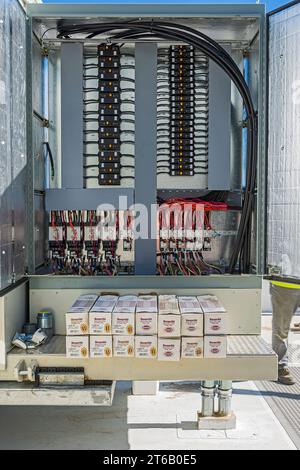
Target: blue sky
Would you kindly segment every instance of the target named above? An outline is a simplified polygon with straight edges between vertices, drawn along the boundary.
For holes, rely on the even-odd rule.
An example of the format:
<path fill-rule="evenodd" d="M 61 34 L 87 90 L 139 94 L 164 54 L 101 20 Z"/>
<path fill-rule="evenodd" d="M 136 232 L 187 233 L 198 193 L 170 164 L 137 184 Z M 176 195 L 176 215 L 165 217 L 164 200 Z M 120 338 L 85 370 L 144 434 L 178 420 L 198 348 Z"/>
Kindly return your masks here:
<path fill-rule="evenodd" d="M 177 3 L 214 3 L 218 4 L 235 3 L 258 3 L 254 0 L 252 1 L 232 0 L 228 1 L 220 0 L 207 1 L 203 0 L 204 1 L 198 0 L 189 0 L 186 2 L 183 0 L 145 0 L 147 1 L 139 0 L 103 0 L 105 1 L 97 0 L 91 0 L 87 1 L 79 0 L 43 0 L 44 3 L 105 3 L 153 3 L 162 3 L 166 4 L 168 3 L 172 4 Z M 260 0 L 259 3 L 263 3 L 267 5 L 267 10 L 270 11 L 278 7 L 287 3 L 287 0 Z"/>

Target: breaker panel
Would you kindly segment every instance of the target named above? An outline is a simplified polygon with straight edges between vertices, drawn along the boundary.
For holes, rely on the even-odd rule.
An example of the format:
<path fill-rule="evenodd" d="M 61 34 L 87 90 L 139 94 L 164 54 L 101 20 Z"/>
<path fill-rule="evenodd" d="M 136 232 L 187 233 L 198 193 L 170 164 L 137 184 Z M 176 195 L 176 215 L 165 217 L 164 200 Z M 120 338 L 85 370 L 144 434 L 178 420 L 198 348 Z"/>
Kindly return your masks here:
<path fill-rule="evenodd" d="M 51 169 L 61 175 L 61 181 L 50 182 L 46 192 L 46 206 L 49 216 L 48 264 L 54 274 L 110 275 L 135 273 L 138 265 L 138 274 L 181 275 L 200 275 L 256 272 L 256 241 L 254 236 L 257 146 L 257 113 L 242 65 L 250 56 L 246 46 L 241 47 L 221 29 L 211 38 L 190 20 L 132 19 L 121 22 L 95 18 L 90 23 L 83 19 L 69 23 L 62 21 L 48 31 L 45 24 L 42 28 L 42 43 L 51 56 L 50 66 L 56 59 L 61 66 L 61 89 L 55 89 L 56 96 L 61 90 L 61 149 L 51 149 Z M 137 242 L 136 208 L 142 202 L 156 224 L 148 238 L 149 244 Z M 119 197 L 128 198 L 124 208 L 118 207 Z M 146 215 L 145 224 L 151 219 Z"/>

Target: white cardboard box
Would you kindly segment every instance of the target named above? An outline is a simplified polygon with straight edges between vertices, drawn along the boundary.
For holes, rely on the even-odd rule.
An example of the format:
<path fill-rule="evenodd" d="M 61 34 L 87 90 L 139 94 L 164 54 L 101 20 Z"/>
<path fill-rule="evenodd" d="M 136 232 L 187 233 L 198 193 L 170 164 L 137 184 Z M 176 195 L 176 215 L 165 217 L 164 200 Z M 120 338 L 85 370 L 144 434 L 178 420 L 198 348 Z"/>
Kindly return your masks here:
<path fill-rule="evenodd" d="M 226 358 L 227 354 L 227 337 L 225 336 L 205 336 L 204 339 L 204 357 L 207 358 Z"/>
<path fill-rule="evenodd" d="M 93 306 L 90 311 L 93 312 L 112 313 L 113 310 L 118 300 L 118 296 L 114 295 L 103 295 L 98 298 Z"/>
<path fill-rule="evenodd" d="M 135 332 L 135 314 L 133 313 L 125 313 L 113 312 L 112 317 L 112 333 L 115 335 L 131 335 L 133 336 Z"/>
<path fill-rule="evenodd" d="M 157 304 L 157 296 L 155 295 L 140 295 L 137 300 L 136 309 L 136 313 L 157 313 L 158 309 Z"/>
<path fill-rule="evenodd" d="M 98 297 L 98 295 L 94 294 L 83 294 L 77 298 L 73 304 L 67 311 L 67 313 L 88 313 L 94 304 Z"/>
<path fill-rule="evenodd" d="M 179 361 L 180 359 L 180 346 L 181 342 L 180 338 L 158 338 L 158 360 L 161 361 Z"/>
<path fill-rule="evenodd" d="M 192 358 L 196 359 L 199 358 L 203 358 L 204 352 L 204 342 L 203 337 L 182 337 L 181 342 L 181 357 L 184 358 Z"/>
<path fill-rule="evenodd" d="M 204 313 L 217 313 L 221 312 L 221 313 L 226 311 L 224 307 L 216 296 L 212 295 L 204 295 L 196 297 L 198 300 Z"/>
<path fill-rule="evenodd" d="M 91 311 L 89 314 L 89 334 L 92 335 L 108 335 L 112 333 L 112 315 L 111 313 L 99 312 L 95 312 Z"/>
<path fill-rule="evenodd" d="M 125 295 L 119 297 L 117 302 L 114 308 L 113 312 L 124 313 L 135 313 L 137 300 L 137 296 L 133 295 Z"/>
<path fill-rule="evenodd" d="M 179 337 L 181 333 L 181 317 L 182 316 L 173 314 L 175 315 L 168 314 L 170 315 L 166 315 L 162 314 L 164 315 L 158 315 L 158 333 L 159 337 Z"/>
<path fill-rule="evenodd" d="M 135 330 L 137 335 L 153 335 L 157 334 L 158 329 L 157 320 L 158 314 L 156 313 L 150 313 L 138 312 L 135 316 L 136 322 L 136 326 Z"/>
<path fill-rule="evenodd" d="M 156 359 L 157 357 L 157 336 L 153 335 L 151 336 L 136 336 L 135 339 L 135 356 L 136 358 L 147 359 Z"/>
<path fill-rule="evenodd" d="M 112 357 L 112 336 L 104 336 L 100 335 L 102 336 L 90 336 L 90 357 L 93 358 L 107 358 Z"/>
<path fill-rule="evenodd" d="M 113 339 L 113 353 L 114 357 L 134 357 L 134 349 L 135 347 L 134 336 L 114 336 Z"/>
<path fill-rule="evenodd" d="M 202 313 L 202 310 L 200 305 L 197 299 L 197 297 L 193 296 L 179 296 L 178 299 L 179 306 L 180 312 L 181 314 L 188 313 Z"/>
<path fill-rule="evenodd" d="M 160 295 L 159 298 L 159 307 L 158 305 L 159 310 L 159 314 L 163 315 L 164 314 L 170 314 L 179 315 L 180 313 L 177 297 L 174 295 Z"/>
<path fill-rule="evenodd" d="M 227 313 L 223 312 L 219 312 L 221 313 L 205 313 L 204 316 L 204 327 L 205 335 L 223 335 L 228 333 L 227 328 Z"/>
<path fill-rule="evenodd" d="M 89 332 L 89 315 L 86 311 L 86 313 L 67 313 L 65 314 L 66 326 L 66 335 L 70 336 L 83 335 L 87 335 Z"/>
<path fill-rule="evenodd" d="M 69 358 L 82 358 L 84 359 L 89 357 L 89 337 L 87 336 L 66 336 L 66 357 Z"/>
<path fill-rule="evenodd" d="M 181 314 L 181 335 L 184 336 L 200 337 L 203 336 L 203 314 L 191 313 Z"/>

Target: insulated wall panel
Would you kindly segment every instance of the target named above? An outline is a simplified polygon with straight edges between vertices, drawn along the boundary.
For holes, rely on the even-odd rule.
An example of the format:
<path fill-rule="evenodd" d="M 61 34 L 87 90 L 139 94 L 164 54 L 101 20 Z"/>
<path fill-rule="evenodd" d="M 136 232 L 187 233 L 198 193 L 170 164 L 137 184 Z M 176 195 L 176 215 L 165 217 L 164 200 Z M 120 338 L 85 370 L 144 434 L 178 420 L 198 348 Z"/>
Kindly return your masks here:
<path fill-rule="evenodd" d="M 25 237 L 25 212 L 26 160 L 26 65 L 25 14 L 17 0 L 0 0 L 0 199 L 0 245 L 1 249 L 0 264 L 0 286 L 3 287 L 9 283 L 13 277 L 19 277 L 24 273 L 25 257 L 24 241 Z"/>
<path fill-rule="evenodd" d="M 269 124 L 268 187 L 268 265 L 279 267 L 282 274 L 300 277 L 300 120 L 300 5 L 298 4 L 271 16 L 269 28 Z"/>

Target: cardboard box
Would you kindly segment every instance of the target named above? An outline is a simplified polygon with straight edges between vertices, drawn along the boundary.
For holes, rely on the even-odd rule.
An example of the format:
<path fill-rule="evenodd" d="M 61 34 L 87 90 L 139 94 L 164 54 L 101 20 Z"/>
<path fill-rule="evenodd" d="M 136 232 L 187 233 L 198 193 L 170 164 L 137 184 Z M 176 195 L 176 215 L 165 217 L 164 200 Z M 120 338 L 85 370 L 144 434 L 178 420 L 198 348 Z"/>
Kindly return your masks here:
<path fill-rule="evenodd" d="M 87 336 L 66 336 L 66 357 L 69 358 L 80 358 L 84 359 L 89 357 L 89 337 Z"/>
<path fill-rule="evenodd" d="M 113 310 L 118 300 L 118 296 L 114 295 L 103 295 L 98 298 L 93 306 L 90 311 L 93 312 L 112 313 Z"/>
<path fill-rule="evenodd" d="M 161 361 L 179 361 L 180 359 L 180 346 L 181 342 L 180 338 L 158 338 L 158 360 Z"/>
<path fill-rule="evenodd" d="M 157 302 L 157 296 L 155 295 L 140 295 L 137 300 L 136 309 L 136 313 L 157 313 L 158 309 Z"/>
<path fill-rule="evenodd" d="M 86 311 L 86 313 L 67 313 L 65 314 L 66 326 L 66 335 L 69 336 L 84 335 L 88 335 L 89 331 L 89 315 Z"/>
<path fill-rule="evenodd" d="M 191 359 L 203 358 L 204 352 L 204 342 L 203 337 L 182 337 L 181 342 L 181 357 L 184 358 L 193 358 Z"/>
<path fill-rule="evenodd" d="M 133 313 L 125 313 L 113 312 L 112 317 L 112 333 L 115 335 L 131 335 L 133 336 L 135 332 L 135 314 Z"/>
<path fill-rule="evenodd" d="M 113 336 L 113 353 L 114 357 L 134 357 L 134 351 L 135 345 L 134 336 Z"/>
<path fill-rule="evenodd" d="M 140 312 L 136 313 L 135 318 L 136 322 L 135 329 L 137 335 L 153 335 L 157 334 L 158 329 L 157 320 L 158 314 L 156 313 L 147 313 Z"/>
<path fill-rule="evenodd" d="M 114 308 L 113 312 L 124 313 L 135 313 L 136 306 L 137 300 L 137 296 L 133 295 L 125 295 L 119 297 L 117 302 Z"/>
<path fill-rule="evenodd" d="M 153 359 L 157 358 L 157 336 L 153 335 L 151 336 L 136 336 L 135 339 L 135 356 L 136 358 L 147 359 Z"/>
<path fill-rule="evenodd" d="M 179 306 L 180 312 L 181 314 L 190 313 L 202 313 L 202 310 L 197 298 L 198 297 L 192 296 L 179 296 L 178 299 Z"/>
<path fill-rule="evenodd" d="M 203 336 L 203 314 L 199 313 L 187 313 L 181 315 L 181 335 L 184 336 L 200 337 Z"/>
<path fill-rule="evenodd" d="M 204 316 L 204 327 L 205 335 L 223 335 L 228 333 L 227 328 L 227 313 L 223 312 L 219 312 L 221 313 L 205 313 Z"/>
<path fill-rule="evenodd" d="M 89 314 L 89 334 L 92 335 L 107 335 L 112 334 L 112 315 L 111 313 L 99 312 L 95 312 L 91 311 Z"/>
<path fill-rule="evenodd" d="M 158 333 L 159 337 L 179 337 L 181 333 L 181 316 L 179 315 L 159 315 L 158 318 Z"/>
<path fill-rule="evenodd" d="M 227 337 L 225 336 L 205 336 L 204 339 L 204 357 L 207 358 L 226 358 L 227 354 Z"/>
<path fill-rule="evenodd" d="M 98 297 L 98 295 L 94 294 L 84 294 L 82 295 L 76 299 L 72 306 L 67 310 L 67 313 L 88 313 L 94 304 Z"/>
<path fill-rule="evenodd" d="M 226 311 L 224 307 L 216 296 L 212 295 L 204 295 L 196 297 L 198 300 L 204 313 L 222 313 Z"/>
<path fill-rule="evenodd" d="M 166 314 L 170 314 L 179 315 L 180 313 L 177 297 L 174 295 L 160 295 L 159 298 L 159 303 L 158 307 L 159 311 L 159 314 L 163 315 Z"/>
<path fill-rule="evenodd" d="M 90 357 L 93 358 L 107 358 L 112 357 L 112 336 L 90 336 Z"/>

